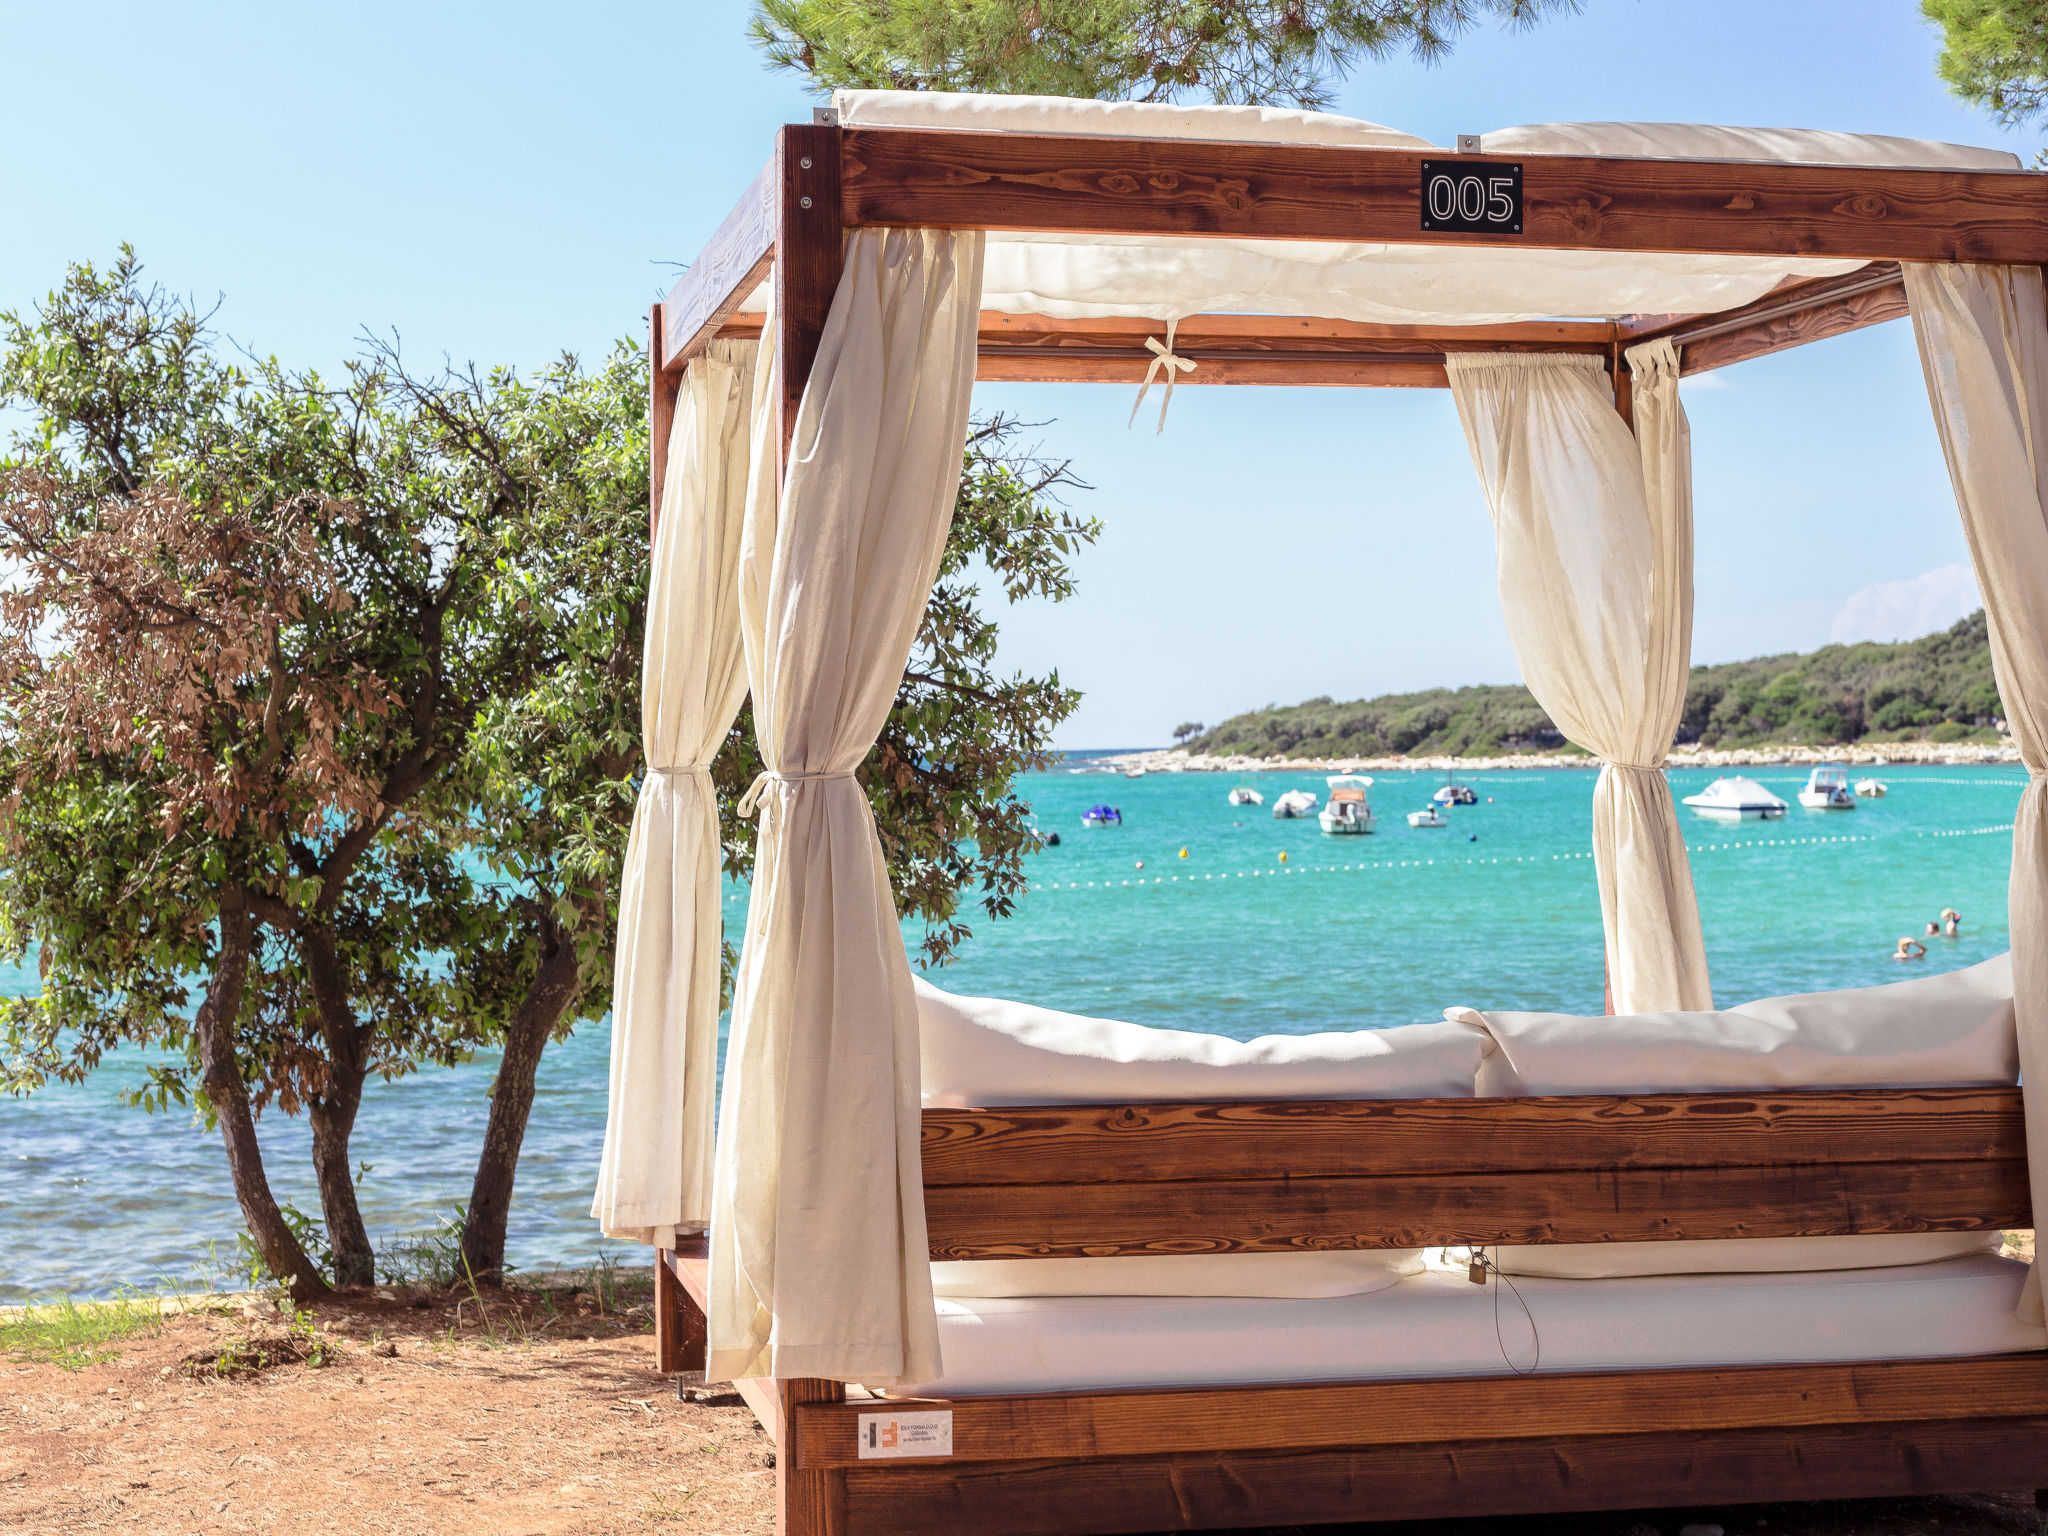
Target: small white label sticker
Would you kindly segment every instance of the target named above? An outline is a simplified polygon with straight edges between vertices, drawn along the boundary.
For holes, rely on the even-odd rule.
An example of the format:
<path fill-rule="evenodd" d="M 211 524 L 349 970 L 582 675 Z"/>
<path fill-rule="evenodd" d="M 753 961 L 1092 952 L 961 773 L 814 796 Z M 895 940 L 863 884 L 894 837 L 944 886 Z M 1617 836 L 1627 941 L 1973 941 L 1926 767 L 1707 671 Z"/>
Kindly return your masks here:
<path fill-rule="evenodd" d="M 953 1410 L 925 1410 L 894 1413 L 862 1413 L 857 1416 L 859 1459 L 952 1456 Z"/>

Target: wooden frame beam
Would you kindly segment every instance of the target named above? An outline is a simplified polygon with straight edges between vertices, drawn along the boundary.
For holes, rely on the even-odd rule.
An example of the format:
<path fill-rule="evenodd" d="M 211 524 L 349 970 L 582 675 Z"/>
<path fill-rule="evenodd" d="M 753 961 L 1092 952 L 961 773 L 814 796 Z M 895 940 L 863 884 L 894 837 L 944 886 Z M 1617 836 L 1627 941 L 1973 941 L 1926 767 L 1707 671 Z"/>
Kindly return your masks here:
<path fill-rule="evenodd" d="M 1566 156 L 1477 157 L 1522 165 L 1523 221 L 1520 234 L 1471 234 L 1422 228 L 1421 163 L 1444 152 L 899 129 L 852 129 L 843 131 L 844 221 L 847 225 L 938 226 L 1104 234 L 1308 240 L 2010 263 L 2048 262 L 2048 179 L 2030 173 Z"/>
<path fill-rule="evenodd" d="M 924 1112 L 925 1201 L 931 1256 L 942 1260 L 1291 1251 L 1465 1244 L 1659 1241 L 2006 1229 L 2032 1224 L 2018 1091 L 1964 1089 L 1562 1098 L 1066 1106 Z"/>
<path fill-rule="evenodd" d="M 1878 261 L 1853 274 L 1787 285 L 1748 305 L 1730 311 L 1692 316 L 1642 327 L 1623 326 L 1624 346 L 1665 335 L 1679 345 L 1681 373 L 1694 374 L 1906 317 L 1908 308 L 1902 272 L 1896 263 Z"/>
<path fill-rule="evenodd" d="M 1956 1358 L 1480 1376 L 1447 1393 L 1443 1379 L 1052 1393 L 895 1400 L 904 1409 L 951 1408 L 954 1463 L 1399 1445 L 1455 1440 L 1489 1440 L 1896 1422 L 1912 1420 L 2048 1416 L 2048 1370 L 2038 1355 L 2020 1354 Z M 801 1407 L 794 1417 L 789 1449 L 797 1467 L 812 1470 L 861 1466 L 856 1443 L 857 1416 L 875 1403 Z"/>
<path fill-rule="evenodd" d="M 1129 1533 L 1496 1516 L 1671 1506 L 1709 1508 L 1725 1503 L 1975 1492 L 2048 1483 L 2048 1418 L 2014 1416 L 1855 1425 L 1500 1440 L 1462 1438 L 1423 1445 L 1064 1460 L 954 1466 L 942 1461 L 871 1462 L 828 1474 L 839 1486 L 820 1536 L 1063 1536 L 1069 1532 Z M 1434 1384 L 1446 1401 L 1459 1402 L 1472 1383 L 1459 1378 Z"/>
<path fill-rule="evenodd" d="M 779 184 L 777 164 L 774 160 L 760 172 L 688 269 L 681 275 L 659 307 L 660 323 L 653 339 L 653 366 L 658 373 L 678 370 L 714 336 L 770 271 L 776 240 Z"/>

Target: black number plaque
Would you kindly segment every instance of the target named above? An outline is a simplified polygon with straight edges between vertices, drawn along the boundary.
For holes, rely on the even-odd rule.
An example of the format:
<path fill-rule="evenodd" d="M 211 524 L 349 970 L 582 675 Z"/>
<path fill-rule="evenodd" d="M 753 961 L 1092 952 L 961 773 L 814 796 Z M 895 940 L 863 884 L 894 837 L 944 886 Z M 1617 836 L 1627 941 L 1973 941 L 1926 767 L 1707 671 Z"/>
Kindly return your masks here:
<path fill-rule="evenodd" d="M 1425 160 L 1421 162 L 1421 231 L 1521 234 L 1523 225 L 1522 164 L 1479 160 Z"/>

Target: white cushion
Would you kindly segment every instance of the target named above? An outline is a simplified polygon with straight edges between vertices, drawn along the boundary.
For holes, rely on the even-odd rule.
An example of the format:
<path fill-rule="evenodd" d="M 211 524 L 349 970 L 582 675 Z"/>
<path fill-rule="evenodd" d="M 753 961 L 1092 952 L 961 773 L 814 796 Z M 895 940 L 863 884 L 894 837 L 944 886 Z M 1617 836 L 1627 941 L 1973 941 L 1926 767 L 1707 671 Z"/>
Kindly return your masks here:
<path fill-rule="evenodd" d="M 1451 1009 L 1446 1016 L 1484 1027 L 1498 1047 L 1479 1069 L 1479 1094 L 1490 1097 L 1810 1088 L 2011 1085 L 2018 1075 L 2010 958 L 2007 954 L 1966 969 L 1877 987 L 1765 999 L 1729 1010 L 1592 1017 Z M 1507 1247 L 1496 1250 L 1497 1264 L 1509 1274 L 1565 1278 L 1846 1269 L 1930 1262 L 1996 1247 L 1998 1233 L 1975 1232 Z"/>
<path fill-rule="evenodd" d="M 936 1262 L 931 1267 L 935 1295 L 948 1297 L 1147 1296 L 1318 1298 L 1361 1294 L 1386 1288 L 1424 1267 L 1419 1249 L 1209 1255 L 1187 1255 Z"/>
<path fill-rule="evenodd" d="M 1220 1035 L 1161 1029 L 1076 1015 L 1005 1000 L 954 996 L 918 980 L 923 1102 L 930 1107 L 991 1107 L 1056 1103 L 1115 1104 L 1172 1101 L 1471 1097 L 1488 1034 L 1474 1022 L 1458 1021 L 1236 1041 Z"/>
<path fill-rule="evenodd" d="M 2021 159 L 2012 152 L 1934 141 L 1837 131 L 1661 123 L 1595 122 L 1528 125 L 1484 133 L 1481 150 L 1487 155 L 1537 155 L 1546 154 L 1848 165 L 1882 167 L 2022 171 Z"/>
<path fill-rule="evenodd" d="M 1518 1368 L 1560 1372 L 1956 1356 L 2039 1350 L 2044 1332 L 2014 1317 L 2027 1267 L 2015 1261 L 1983 1255 L 1893 1269 L 1626 1279 L 1593 1286 L 1540 1278 L 1517 1282 L 1520 1300 L 1499 1285 L 1471 1286 L 1461 1272 L 1426 1271 L 1374 1295 L 1308 1300 L 1197 1298 L 943 1299 L 937 1304 L 944 1378 L 890 1390 L 913 1396 L 1495 1375 Z"/>
<path fill-rule="evenodd" d="M 2018 1074 L 2010 955 L 2003 955 L 1969 968 L 1883 986 L 1764 999 L 1723 1011 L 1653 1013 L 1602 1017 L 1448 1009 L 1445 1018 L 1484 1029 L 1497 1046 L 1479 1069 L 1477 1092 L 1486 1097 L 1586 1094 L 1733 1091 L 1760 1089 L 2011 1085 Z"/>

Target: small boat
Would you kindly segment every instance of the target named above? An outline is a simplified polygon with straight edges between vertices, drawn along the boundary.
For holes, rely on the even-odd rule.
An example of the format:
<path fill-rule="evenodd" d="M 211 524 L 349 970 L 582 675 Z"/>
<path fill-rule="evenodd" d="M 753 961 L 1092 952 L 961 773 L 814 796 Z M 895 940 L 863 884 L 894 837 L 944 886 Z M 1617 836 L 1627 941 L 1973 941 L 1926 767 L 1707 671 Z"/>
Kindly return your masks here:
<path fill-rule="evenodd" d="M 1838 765 L 1821 765 L 1812 769 L 1806 785 L 1797 792 L 1800 805 L 1810 809 L 1833 810 L 1850 810 L 1856 808 L 1856 798 L 1850 787 L 1845 769 Z"/>
<path fill-rule="evenodd" d="M 1301 790 L 1288 790 L 1277 797 L 1274 803 L 1273 815 L 1275 819 L 1294 819 L 1305 818 L 1314 811 L 1319 799 L 1313 792 Z"/>
<path fill-rule="evenodd" d="M 1873 777 L 1866 777 L 1856 781 L 1854 785 L 1855 794 L 1861 798 L 1880 799 L 1885 797 L 1888 791 L 1888 784 Z"/>
<path fill-rule="evenodd" d="M 1412 828 L 1446 828 L 1450 823 L 1439 808 L 1432 804 L 1420 810 L 1408 813 L 1407 818 L 1408 825 Z"/>
<path fill-rule="evenodd" d="M 1432 800 L 1437 806 L 1473 805 L 1477 803 L 1476 791 L 1466 785 L 1460 785 L 1455 780 L 1454 773 L 1447 773 L 1447 784 L 1434 793 Z"/>
<path fill-rule="evenodd" d="M 1103 803 L 1087 809 L 1082 816 L 1082 823 L 1084 827 L 1116 826 L 1121 824 L 1121 814 L 1118 808 Z"/>
<path fill-rule="evenodd" d="M 1145 769 L 1141 767 L 1136 767 L 1125 771 L 1124 776 L 1128 779 L 1138 779 L 1144 777 L 1146 773 Z"/>
<path fill-rule="evenodd" d="M 1232 807 L 1251 806 L 1262 806 L 1265 800 L 1259 791 L 1247 785 L 1241 785 L 1232 789 L 1228 795 L 1228 802 Z"/>
<path fill-rule="evenodd" d="M 1767 819 L 1783 817 L 1788 803 L 1751 779 L 1738 775 L 1718 777 L 1701 793 L 1683 798 L 1683 803 L 1704 816 L 1722 820 Z"/>
<path fill-rule="evenodd" d="M 1369 806 L 1367 792 L 1373 781 L 1368 775 L 1333 775 L 1326 780 L 1331 792 L 1327 804 L 1318 817 L 1323 832 L 1332 835 L 1359 835 L 1373 832 L 1376 824 Z"/>

